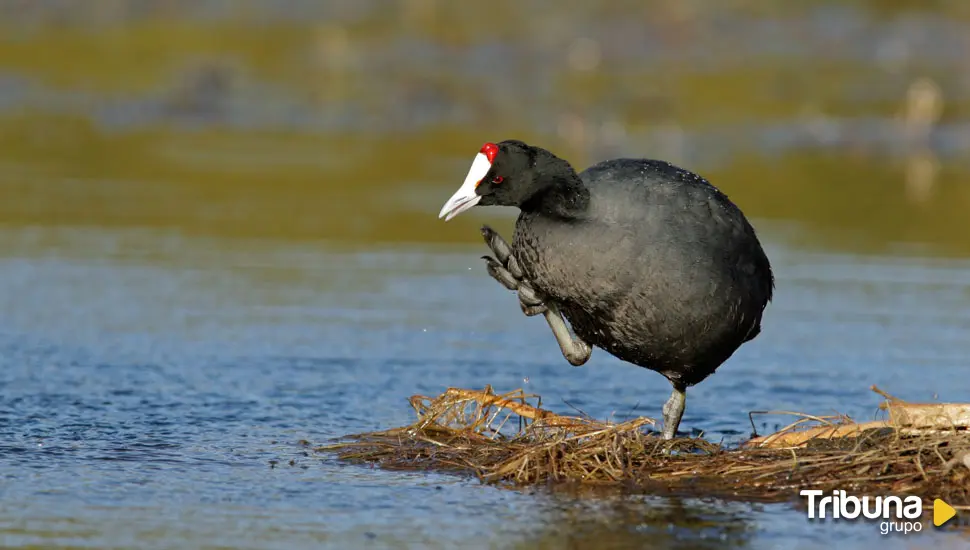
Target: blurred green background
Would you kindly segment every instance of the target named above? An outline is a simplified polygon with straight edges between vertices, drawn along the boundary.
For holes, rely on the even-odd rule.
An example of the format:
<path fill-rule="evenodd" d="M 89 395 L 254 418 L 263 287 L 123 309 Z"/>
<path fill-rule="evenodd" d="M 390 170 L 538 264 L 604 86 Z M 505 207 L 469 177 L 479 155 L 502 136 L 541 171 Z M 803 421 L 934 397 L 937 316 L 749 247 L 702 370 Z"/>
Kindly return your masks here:
<path fill-rule="evenodd" d="M 8 227 L 42 226 L 173 229 L 190 235 L 321 241 L 353 247 L 394 243 L 476 242 L 474 228 L 484 215 L 462 217 L 445 227 L 435 214 L 459 183 L 481 142 L 517 138 L 545 146 L 579 167 L 616 155 L 661 158 L 700 172 L 728 193 L 766 231 L 809 246 L 882 253 L 917 248 L 944 255 L 970 254 L 968 162 L 970 143 L 970 3 L 963 1 L 824 0 L 791 2 L 728 0 L 613 1 L 283 0 L 6 0 L 0 3 L 0 223 Z"/>

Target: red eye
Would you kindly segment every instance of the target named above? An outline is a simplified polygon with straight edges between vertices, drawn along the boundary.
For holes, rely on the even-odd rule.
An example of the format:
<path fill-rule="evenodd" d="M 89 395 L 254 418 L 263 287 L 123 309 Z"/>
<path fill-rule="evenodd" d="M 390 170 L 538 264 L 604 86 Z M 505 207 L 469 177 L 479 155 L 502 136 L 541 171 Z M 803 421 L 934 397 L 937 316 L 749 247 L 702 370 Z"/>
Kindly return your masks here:
<path fill-rule="evenodd" d="M 492 183 L 496 184 L 500 184 L 504 181 L 504 177 L 502 176 L 496 176 L 492 178 Z"/>

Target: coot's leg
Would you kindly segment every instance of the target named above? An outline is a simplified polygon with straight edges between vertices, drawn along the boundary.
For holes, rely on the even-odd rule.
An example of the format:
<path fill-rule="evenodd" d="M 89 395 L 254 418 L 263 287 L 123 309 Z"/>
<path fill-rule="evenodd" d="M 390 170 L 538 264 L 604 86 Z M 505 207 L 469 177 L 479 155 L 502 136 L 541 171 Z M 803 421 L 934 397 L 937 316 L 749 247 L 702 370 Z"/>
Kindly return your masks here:
<path fill-rule="evenodd" d="M 482 229 L 482 234 L 487 244 L 497 259 L 484 256 L 489 274 L 507 289 L 517 291 L 521 309 L 526 316 L 543 314 L 552 331 L 566 360 L 574 366 L 581 366 L 589 359 L 592 349 L 585 341 L 571 334 L 555 302 L 544 300 L 524 277 L 524 273 L 506 241 L 486 224 Z"/>
<path fill-rule="evenodd" d="M 554 334 L 564 356 L 571 365 L 576 366 L 581 366 L 590 358 L 592 350 L 591 346 L 579 337 L 571 334 L 555 302 L 547 301 L 544 316 Z"/>
<path fill-rule="evenodd" d="M 673 391 L 670 397 L 663 407 L 663 439 L 669 440 L 674 438 L 680 423 L 685 409 L 686 397 L 686 388 L 682 385 L 677 383 L 673 383 Z"/>

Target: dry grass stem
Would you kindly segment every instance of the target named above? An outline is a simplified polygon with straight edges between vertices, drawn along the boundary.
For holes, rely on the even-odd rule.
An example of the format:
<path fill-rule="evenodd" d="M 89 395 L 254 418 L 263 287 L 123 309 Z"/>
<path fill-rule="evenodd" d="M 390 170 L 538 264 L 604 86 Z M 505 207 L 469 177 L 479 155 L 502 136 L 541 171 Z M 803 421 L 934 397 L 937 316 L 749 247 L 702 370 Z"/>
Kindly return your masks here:
<path fill-rule="evenodd" d="M 930 502 L 937 497 L 959 508 L 970 504 L 970 404 L 912 404 L 871 388 L 886 399 L 880 406 L 888 412 L 888 420 L 857 423 L 844 416 L 816 416 L 784 411 L 764 411 L 752 414 L 787 414 L 798 418 L 774 434 L 753 438 L 736 448 L 726 448 L 697 437 L 664 441 L 645 427 L 656 422 L 642 417 L 618 423 L 596 421 L 586 417 L 562 416 L 540 408 L 540 397 L 518 390 L 498 395 L 488 386 L 483 391 L 453 388 L 434 398 L 415 396 L 409 400 L 418 418 L 410 426 L 350 436 L 318 450 L 336 453 L 341 459 L 374 464 L 391 469 L 447 471 L 475 475 L 485 482 L 524 485 L 568 483 L 631 490 L 774 501 L 796 499 L 799 488 L 841 489 L 859 494 L 915 493 Z"/>

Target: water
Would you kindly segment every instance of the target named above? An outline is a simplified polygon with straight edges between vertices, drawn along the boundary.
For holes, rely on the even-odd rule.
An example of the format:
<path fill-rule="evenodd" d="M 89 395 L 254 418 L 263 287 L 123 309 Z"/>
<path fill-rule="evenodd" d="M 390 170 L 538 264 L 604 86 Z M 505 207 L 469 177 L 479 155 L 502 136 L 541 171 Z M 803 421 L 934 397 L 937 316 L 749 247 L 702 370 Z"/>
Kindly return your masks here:
<path fill-rule="evenodd" d="M 445 224 L 435 218 L 483 141 L 516 137 L 547 146 L 580 167 L 602 158 L 630 155 L 668 159 L 703 173 L 751 215 L 777 271 L 777 298 L 766 313 L 763 333 L 690 394 L 682 428 L 732 443 L 750 435 L 749 410 L 781 409 L 873 419 L 879 401 L 870 384 L 912 401 L 970 401 L 970 238 L 965 217 L 970 205 L 970 83 L 966 69 L 970 16 L 963 2 L 608 2 L 522 0 L 458 3 L 437 0 L 39 1 L 0 4 L 0 546 L 30 548 L 758 548 L 966 548 L 967 536 L 937 531 L 884 537 L 869 522 L 811 523 L 793 506 L 641 496 L 596 497 L 537 490 L 508 491 L 450 475 L 393 472 L 344 464 L 307 448 L 345 434 L 404 425 L 413 419 L 406 398 L 454 387 L 531 390 L 556 412 L 584 411 L 598 418 L 658 417 L 670 385 L 653 372 L 623 364 L 598 349 L 583 369 L 567 365 L 542 319 L 524 319 L 513 296 L 484 275 L 477 225 L 486 221 L 509 236 L 512 212 L 483 208 Z M 768 416 L 755 427 L 765 433 L 791 420 Z"/>
<path fill-rule="evenodd" d="M 910 543 L 899 538 L 882 540 L 874 524 L 813 525 L 788 506 L 651 498 L 591 498 L 484 487 L 476 481 L 435 474 L 390 472 L 342 464 L 311 452 L 300 443 L 410 423 L 407 395 L 435 395 L 447 387 L 527 388 L 543 395 L 547 406 L 563 413 L 576 406 L 599 418 L 656 415 L 669 390 L 660 375 L 627 365 L 597 351 L 588 366 L 576 369 L 564 362 L 544 322 L 520 316 L 514 297 L 487 278 L 477 257 L 481 247 L 341 251 L 322 246 L 224 243 L 169 234 L 37 229 L 6 234 L 0 269 L 4 317 L 0 324 L 0 469 L 3 473 L 0 538 L 5 546 L 182 548 L 208 545 L 241 548 L 354 547 L 555 547 L 601 543 L 606 546 L 808 548 L 837 535 L 845 547 Z M 772 244 L 779 283 L 778 298 L 766 315 L 764 335 L 742 348 L 721 371 L 691 391 L 683 426 L 730 440 L 750 433 L 746 412 L 757 409 L 841 411 L 861 420 L 873 417 L 878 398 L 867 389 L 873 383 L 911 400 L 954 399 L 970 392 L 964 359 L 970 352 L 970 263 L 802 253 Z M 918 540 L 956 548 L 960 539 L 932 534 Z M 66 253 L 36 253 L 38 240 L 49 242 Z M 153 262 L 131 257 L 148 249 L 160 254 Z"/>

